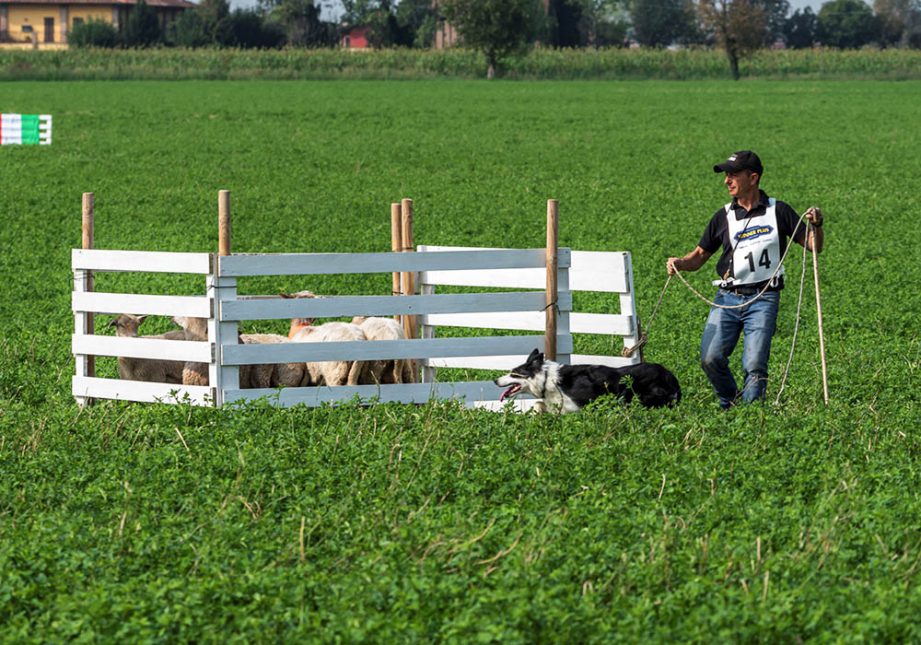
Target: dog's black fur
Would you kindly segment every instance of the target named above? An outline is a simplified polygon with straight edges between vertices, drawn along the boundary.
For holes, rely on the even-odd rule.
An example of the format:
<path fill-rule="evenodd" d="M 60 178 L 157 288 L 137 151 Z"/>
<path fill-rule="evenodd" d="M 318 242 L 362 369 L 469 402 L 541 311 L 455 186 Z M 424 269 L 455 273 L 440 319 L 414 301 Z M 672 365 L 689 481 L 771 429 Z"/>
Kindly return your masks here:
<path fill-rule="evenodd" d="M 612 394 L 629 403 L 636 397 L 643 406 L 651 408 L 677 404 L 681 398 L 680 384 L 674 374 L 660 364 L 644 363 L 618 368 L 599 365 L 564 365 L 543 359 L 544 355 L 535 349 L 529 356 L 526 362 L 494 381 L 501 387 L 508 387 L 499 400 L 510 398 L 525 390 L 543 402 L 543 407 L 564 413 L 576 411 L 604 394 Z"/>

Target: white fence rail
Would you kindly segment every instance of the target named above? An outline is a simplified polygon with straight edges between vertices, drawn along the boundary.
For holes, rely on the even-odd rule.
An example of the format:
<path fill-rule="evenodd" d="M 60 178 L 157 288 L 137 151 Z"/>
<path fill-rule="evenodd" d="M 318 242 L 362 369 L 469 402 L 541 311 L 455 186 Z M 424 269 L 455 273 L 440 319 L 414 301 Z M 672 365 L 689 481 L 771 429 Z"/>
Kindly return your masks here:
<path fill-rule="evenodd" d="M 438 382 L 436 367 L 509 370 L 535 347 L 543 348 L 546 336 L 506 332 L 544 332 L 546 300 L 546 249 L 523 250 L 421 247 L 414 253 L 217 255 L 99 250 L 73 250 L 75 331 L 72 341 L 77 371 L 73 381 L 73 394 L 81 403 L 94 398 L 172 402 L 185 400 L 197 405 L 215 405 L 264 397 L 281 406 L 361 399 L 418 403 L 434 398 L 460 398 L 470 405 L 495 405 L 502 390 L 489 381 Z M 628 346 L 637 340 L 629 253 L 589 253 L 560 249 L 558 254 L 557 339 L 558 361 L 574 360 L 572 332 L 620 336 Z M 423 367 L 423 382 L 392 385 L 295 387 L 278 390 L 239 389 L 239 368 L 244 365 L 276 363 L 389 359 L 416 359 Z M 245 321 L 329 317 L 418 315 L 423 323 L 422 338 L 397 341 L 305 343 L 240 345 L 237 325 Z M 422 294 L 382 296 L 365 295 L 300 299 L 237 295 L 237 279 L 259 276 L 419 272 Z M 188 386 L 97 378 L 86 372 L 87 357 L 96 355 L 208 363 L 210 386 Z M 208 318 L 207 342 L 97 336 L 87 323 L 93 313 L 125 313 Z M 90 271 L 191 273 L 207 276 L 207 296 L 179 296 L 95 293 L 88 288 Z M 613 314 L 573 312 L 573 289 L 619 294 L 619 313 Z M 503 334 L 435 337 L 439 328 L 498 329 Z M 436 294 L 438 286 L 514 289 L 518 291 Z M 639 360 L 592 356 L 591 361 L 618 365 Z"/>
<path fill-rule="evenodd" d="M 560 263 L 559 334 L 571 338 L 571 334 L 596 334 L 622 337 L 623 347 L 634 347 L 639 338 L 634 294 L 631 257 L 628 252 L 589 252 L 572 250 L 569 255 L 568 270 Z M 524 268 L 501 272 L 476 269 L 461 271 L 427 271 L 420 274 L 422 293 L 434 294 L 438 286 L 542 289 L 547 275 L 540 268 Z M 543 312 L 512 312 L 506 309 L 506 313 L 450 313 L 432 312 L 422 318 L 423 337 L 433 338 L 437 327 L 452 327 L 536 331 L 544 328 Z M 425 365 L 430 368 L 445 367 L 480 369 L 502 369 L 518 364 L 509 352 L 486 358 L 479 356 L 453 357 L 442 360 L 429 360 Z M 618 314 L 585 313 L 572 311 L 572 292 L 596 292 L 618 294 Z M 637 355 L 627 358 L 619 356 L 573 354 L 571 342 L 568 351 L 560 349 L 557 356 L 561 362 L 603 364 L 617 367 L 637 363 L 641 358 Z M 469 247 L 418 246 L 420 252 L 450 253 L 474 250 Z M 428 370 L 423 370 L 424 378 L 432 373 Z"/>

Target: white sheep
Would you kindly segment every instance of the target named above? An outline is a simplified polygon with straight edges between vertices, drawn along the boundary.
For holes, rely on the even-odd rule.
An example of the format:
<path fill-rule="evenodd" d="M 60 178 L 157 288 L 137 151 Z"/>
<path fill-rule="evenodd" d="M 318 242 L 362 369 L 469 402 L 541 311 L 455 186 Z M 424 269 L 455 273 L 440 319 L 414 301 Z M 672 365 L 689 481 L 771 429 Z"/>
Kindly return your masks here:
<path fill-rule="evenodd" d="M 303 363 L 281 363 L 279 364 L 260 364 L 239 366 L 239 380 L 241 389 L 253 389 L 285 386 L 294 387 L 305 385 L 306 369 Z M 208 336 L 207 327 L 208 320 L 204 318 L 180 317 L 173 317 L 174 322 L 183 327 L 185 339 L 195 341 L 207 341 Z M 208 375 L 209 367 L 207 363 L 187 362 L 182 369 L 182 383 L 188 385 L 209 385 Z M 239 334 L 239 340 L 244 344 L 269 344 L 290 342 L 286 337 L 275 334 Z"/>
<path fill-rule="evenodd" d="M 372 382 L 370 374 L 370 366 L 367 362 L 355 361 L 323 361 L 306 364 L 309 380 L 315 385 L 355 385 Z M 356 341 L 367 340 L 361 328 L 356 325 L 340 322 L 331 322 L 316 326 L 292 322 L 291 342 L 302 342 Z"/>
<path fill-rule="evenodd" d="M 183 362 L 156 359 L 125 357 L 120 356 L 117 360 L 119 377 L 124 380 L 170 383 L 175 384 L 182 383 Z M 121 314 L 110 322 L 108 326 L 115 327 L 117 337 L 139 337 L 139 327 L 148 316 L 136 316 L 129 314 Z M 173 340 L 184 340 L 185 336 L 182 331 L 170 331 L 163 334 L 147 336 L 142 338 Z"/>
<path fill-rule="evenodd" d="M 406 340 L 406 336 L 402 325 L 393 318 L 356 316 L 352 319 L 352 323 L 360 327 L 368 340 Z M 371 374 L 375 382 L 384 383 L 410 383 L 414 381 L 412 360 L 396 359 L 385 361 L 374 361 L 371 370 Z"/>

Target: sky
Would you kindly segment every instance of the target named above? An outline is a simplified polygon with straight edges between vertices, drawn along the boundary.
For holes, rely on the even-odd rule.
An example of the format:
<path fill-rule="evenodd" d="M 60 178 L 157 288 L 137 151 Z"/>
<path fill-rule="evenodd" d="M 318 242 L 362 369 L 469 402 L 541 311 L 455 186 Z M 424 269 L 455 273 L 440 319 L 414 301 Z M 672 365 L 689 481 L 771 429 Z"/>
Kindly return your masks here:
<path fill-rule="evenodd" d="M 321 20 L 328 21 L 336 19 L 341 15 L 342 11 L 341 3 L 337 0 L 318 0 L 321 7 Z M 802 9 L 808 6 L 816 13 L 821 6 L 826 0 L 788 0 L 792 11 L 798 9 Z M 256 6 L 258 0 L 229 0 L 232 9 L 241 8 L 248 8 Z"/>

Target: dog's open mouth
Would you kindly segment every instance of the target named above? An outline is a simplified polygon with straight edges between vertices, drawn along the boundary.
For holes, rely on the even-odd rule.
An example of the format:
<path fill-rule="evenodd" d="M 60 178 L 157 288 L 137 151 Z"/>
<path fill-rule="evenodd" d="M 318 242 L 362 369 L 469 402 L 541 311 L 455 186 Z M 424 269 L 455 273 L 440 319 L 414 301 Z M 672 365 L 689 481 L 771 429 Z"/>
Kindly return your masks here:
<path fill-rule="evenodd" d="M 507 398 L 513 398 L 521 391 L 522 387 L 520 384 L 514 384 L 508 388 L 500 395 L 499 402 L 503 402 Z"/>

